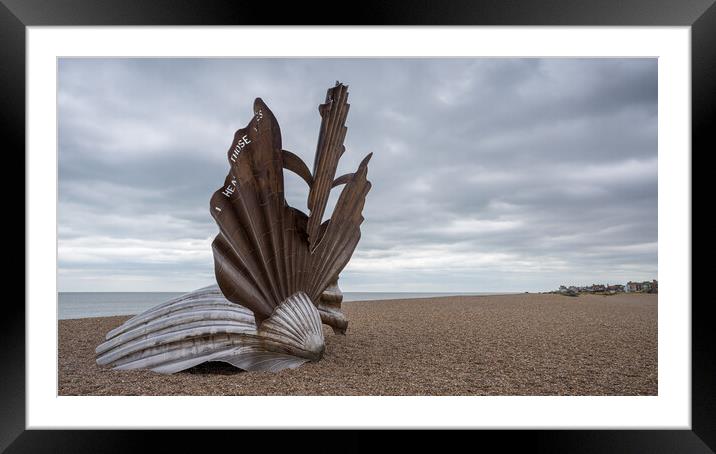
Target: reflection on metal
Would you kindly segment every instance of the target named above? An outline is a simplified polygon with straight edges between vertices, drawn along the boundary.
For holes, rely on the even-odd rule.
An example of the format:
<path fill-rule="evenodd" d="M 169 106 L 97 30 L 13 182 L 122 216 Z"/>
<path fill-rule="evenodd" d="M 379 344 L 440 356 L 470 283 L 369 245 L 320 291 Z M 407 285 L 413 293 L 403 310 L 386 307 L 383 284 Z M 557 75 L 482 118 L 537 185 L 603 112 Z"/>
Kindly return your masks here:
<path fill-rule="evenodd" d="M 280 128 L 274 115 L 259 97 L 254 101 L 254 116 L 247 126 L 237 131 L 227 153 L 230 169 L 223 185 L 211 196 L 210 211 L 220 230 L 212 245 L 217 285 L 195 291 L 146 311 L 107 334 L 106 342 L 97 347 L 97 363 L 121 369 L 145 368 L 165 373 L 173 373 L 207 361 L 225 361 L 245 370 L 277 370 L 319 360 L 325 347 L 320 321 L 331 326 L 336 333 L 345 333 L 348 321 L 339 308 L 343 297 L 337 284 L 338 276 L 348 262 L 359 240 L 363 205 L 371 185 L 367 178 L 368 154 L 355 172 L 335 177 L 338 161 L 345 150 L 346 118 L 349 109 L 347 87 L 338 83 L 327 92 L 325 103 L 320 105 L 321 127 L 312 173 L 298 156 L 282 148 Z M 309 185 L 308 215 L 288 205 L 284 197 L 283 169 L 293 171 Z M 323 220 L 331 188 L 343 186 L 330 219 Z"/>
<path fill-rule="evenodd" d="M 336 279 L 324 290 L 319 299 L 317 305 L 322 322 L 332 327 L 335 334 L 345 334 L 348 324 L 347 319 L 341 310 L 341 303 L 343 299 L 343 295 L 339 287 Z"/>

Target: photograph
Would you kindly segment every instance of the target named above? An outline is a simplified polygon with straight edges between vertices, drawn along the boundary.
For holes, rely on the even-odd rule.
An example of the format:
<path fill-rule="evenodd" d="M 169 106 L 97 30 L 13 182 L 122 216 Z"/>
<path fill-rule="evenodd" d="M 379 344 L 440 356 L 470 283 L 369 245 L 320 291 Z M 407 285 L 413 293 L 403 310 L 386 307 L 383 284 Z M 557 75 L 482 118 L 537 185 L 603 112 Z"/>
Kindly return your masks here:
<path fill-rule="evenodd" d="M 56 61 L 57 191 L 57 396 L 659 396 L 658 304 L 659 196 L 659 58 L 651 57 L 110 57 L 59 56 Z"/>
<path fill-rule="evenodd" d="M 714 330 L 694 258 L 703 254 L 702 242 L 693 243 L 693 215 L 704 210 L 692 200 L 703 192 L 693 185 L 700 159 L 715 147 L 711 117 L 716 89 L 716 0 L 661 4 L 642 0 L 525 2 L 359 3 L 343 12 L 325 5 L 230 2 L 153 2 L 0 0 L 0 46 L 5 64 L 0 73 L 8 175 L 24 168 L 24 198 L 11 191 L 6 199 L 24 204 L 24 287 L 24 304 L 9 298 L 2 315 L 0 452 L 112 452 L 158 445 L 184 452 L 192 442 L 247 449 L 253 430 L 323 431 L 318 443 L 350 452 L 374 449 L 373 433 L 393 437 L 407 450 L 435 436 L 441 449 L 476 444 L 530 452 L 710 453 L 716 448 Z M 260 446 L 296 450 L 297 437 L 278 435 Z"/>

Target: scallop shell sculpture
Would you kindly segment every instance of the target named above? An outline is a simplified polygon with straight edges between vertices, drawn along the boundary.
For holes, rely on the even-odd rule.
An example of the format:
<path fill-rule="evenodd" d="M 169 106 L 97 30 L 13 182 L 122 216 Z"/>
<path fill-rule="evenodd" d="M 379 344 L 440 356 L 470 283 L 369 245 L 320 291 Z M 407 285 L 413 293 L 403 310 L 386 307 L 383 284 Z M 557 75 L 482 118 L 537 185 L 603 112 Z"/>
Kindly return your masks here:
<path fill-rule="evenodd" d="M 282 148 L 280 128 L 274 115 L 259 97 L 254 101 L 254 116 L 247 126 L 237 131 L 228 153 L 230 169 L 223 186 L 211 196 L 210 211 L 220 230 L 212 245 L 217 285 L 197 290 L 166 302 L 132 318 L 107 334 L 106 341 L 97 347 L 97 363 L 119 369 L 148 369 L 162 373 L 174 373 L 208 361 L 223 361 L 242 369 L 277 371 L 320 359 L 325 348 L 321 321 L 332 327 L 336 333 L 344 333 L 349 323 L 339 308 L 343 297 L 337 284 L 338 276 L 348 262 L 359 240 L 363 206 L 371 185 L 367 178 L 367 166 L 371 153 L 361 162 L 356 172 L 335 177 L 338 161 L 345 150 L 343 143 L 347 130 L 345 122 L 349 108 L 347 86 L 338 83 L 327 92 L 326 101 L 318 107 L 322 120 L 312 173 L 298 156 Z M 309 185 L 308 205 L 310 216 L 288 205 L 284 197 L 283 169 L 295 172 Z M 330 219 L 322 220 L 331 189 L 344 184 Z"/>

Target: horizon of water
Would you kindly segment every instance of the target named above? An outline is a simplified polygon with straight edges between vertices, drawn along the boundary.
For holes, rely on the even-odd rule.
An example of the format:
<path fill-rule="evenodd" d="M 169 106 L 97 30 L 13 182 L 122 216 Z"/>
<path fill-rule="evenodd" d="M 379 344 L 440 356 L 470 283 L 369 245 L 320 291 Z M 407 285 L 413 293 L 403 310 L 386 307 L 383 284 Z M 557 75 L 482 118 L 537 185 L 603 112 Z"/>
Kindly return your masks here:
<path fill-rule="evenodd" d="M 58 292 L 58 319 L 70 319 L 124 315 L 135 315 L 168 300 L 182 295 L 187 292 Z M 344 292 L 343 302 L 421 298 L 448 296 L 480 296 L 521 293 L 518 292 L 365 292 Z"/>

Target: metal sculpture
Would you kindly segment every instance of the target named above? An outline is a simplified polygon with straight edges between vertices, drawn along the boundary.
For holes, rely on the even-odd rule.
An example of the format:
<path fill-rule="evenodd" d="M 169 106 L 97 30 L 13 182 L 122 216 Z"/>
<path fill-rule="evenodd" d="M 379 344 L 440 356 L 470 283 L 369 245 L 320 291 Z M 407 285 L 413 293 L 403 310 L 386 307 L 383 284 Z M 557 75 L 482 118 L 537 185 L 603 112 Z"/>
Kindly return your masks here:
<path fill-rule="evenodd" d="M 312 173 L 298 156 L 282 148 L 280 128 L 274 115 L 259 97 L 254 101 L 254 116 L 247 126 L 237 131 L 228 153 L 230 168 L 224 184 L 211 196 L 210 211 L 220 229 L 212 245 L 218 286 L 210 286 L 171 300 L 134 317 L 106 335 L 106 341 L 96 348 L 98 364 L 123 369 L 143 368 L 165 373 L 177 372 L 207 361 L 224 361 L 246 370 L 280 370 L 320 359 L 325 348 L 321 321 L 331 326 L 336 333 L 345 333 L 348 322 L 340 308 L 342 296 L 337 284 L 338 276 L 349 260 L 360 238 L 361 213 L 371 184 L 366 178 L 371 153 L 361 162 L 356 172 L 335 177 L 338 162 L 345 149 L 343 145 L 347 129 L 345 123 L 349 108 L 347 87 L 337 82 L 327 93 L 325 103 L 318 106 L 322 121 Z M 295 172 L 309 185 L 308 215 L 288 205 L 284 197 L 283 169 Z M 322 221 L 331 189 L 344 184 L 330 219 Z"/>

